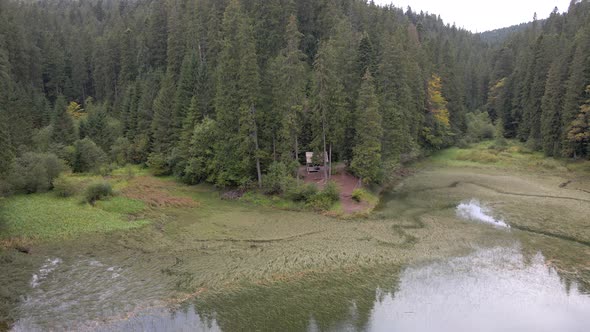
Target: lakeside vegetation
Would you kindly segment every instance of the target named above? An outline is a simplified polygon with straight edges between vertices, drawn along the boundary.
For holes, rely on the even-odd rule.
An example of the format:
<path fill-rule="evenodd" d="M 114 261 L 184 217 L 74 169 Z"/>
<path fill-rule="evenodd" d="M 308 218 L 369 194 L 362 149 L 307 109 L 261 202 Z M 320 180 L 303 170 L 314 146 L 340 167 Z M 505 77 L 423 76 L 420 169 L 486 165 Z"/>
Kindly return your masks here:
<path fill-rule="evenodd" d="M 187 207 L 208 205 L 206 210 L 214 210 L 222 201 L 223 193 L 212 187 L 204 189 L 206 202 L 200 202 L 204 197 L 195 196 L 186 201 L 187 193 L 192 187 L 178 182 L 173 178 L 156 178 L 149 169 L 129 166 L 116 169 L 108 176 L 71 174 L 62 176 L 69 184 L 73 195 L 64 197 L 56 190 L 46 193 L 27 195 L 17 195 L 0 200 L 1 240 L 4 246 L 13 247 L 22 243 L 31 243 L 48 240 L 54 241 L 87 233 L 121 231 L 146 226 L 157 220 L 158 211 L 162 212 L 171 207 Z M 557 160 L 529 150 L 525 145 L 516 141 L 506 141 L 502 147 L 497 147 L 495 141 L 486 141 L 463 148 L 448 148 L 410 166 L 413 169 L 431 168 L 435 167 L 504 169 L 520 173 L 551 174 L 567 179 L 588 177 L 590 162 Z M 341 211 L 337 189 L 333 186 L 321 192 L 312 184 L 301 184 L 308 193 L 301 196 L 283 195 L 279 192 L 271 194 L 255 190 L 248 191 L 227 204 L 241 204 L 292 211 L 317 211 L 330 216 L 349 219 L 368 216 L 365 212 L 348 216 Z M 106 180 L 115 190 L 114 196 L 89 204 L 85 197 L 87 186 Z M 369 209 L 379 204 L 379 198 L 365 188 L 353 191 L 353 199 L 369 203 Z M 141 196 L 132 195 L 135 189 L 141 190 Z M 306 202 L 304 197 L 309 197 L 310 201 Z M 142 183 L 147 185 L 135 188 Z"/>
<path fill-rule="evenodd" d="M 590 171 L 590 162 L 582 160 L 570 160 L 558 158 L 547 157 L 543 153 L 534 151 L 529 148 L 525 144 L 512 140 L 502 145 L 498 146 L 496 141 L 486 141 L 474 144 L 470 146 L 462 148 L 457 147 L 446 149 L 438 153 L 427 159 L 427 162 L 432 162 L 439 165 L 448 166 L 489 167 L 510 169 L 520 171 L 527 171 L 550 172 L 552 171 L 566 173 L 570 171 L 582 176 L 586 174 Z"/>
<path fill-rule="evenodd" d="M 149 170 L 134 168 L 137 175 L 129 179 L 129 169 L 116 170 L 108 177 L 69 175 L 72 181 L 87 185 L 102 180 L 110 181 L 117 192 L 114 197 L 96 202 L 95 206 L 84 203 L 83 190 L 68 198 L 58 197 L 54 192 L 14 196 L 1 201 L 14 207 L 28 205 L 31 200 L 47 201 L 65 216 L 81 211 L 97 216 L 110 215 L 116 223 L 102 223 L 100 227 L 88 228 L 82 224 L 61 222 L 69 231 L 37 233 L 27 242 L 12 243 L 32 249 L 30 255 L 21 254 L 14 250 L 3 250 L 0 259 L 6 268 L 0 274 L 2 285 L 11 285 L 2 296 L 5 304 L 0 314 L 14 318 L 11 305 L 19 301 L 22 292 L 29 289 L 30 277 L 48 257 L 59 257 L 69 264 L 78 264 L 80 253 L 113 266 L 126 266 L 128 280 L 150 279 L 134 290 L 133 303 L 141 303 L 157 294 L 169 305 L 195 300 L 202 310 L 224 304 L 231 306 L 232 301 L 251 295 L 262 287 L 269 291 L 261 294 L 291 294 L 293 288 L 330 283 L 347 275 L 357 275 L 362 278 L 391 273 L 407 262 L 428 262 L 438 258 L 467 254 L 473 250 L 473 246 L 484 247 L 517 241 L 526 249 L 527 260 L 536 257 L 539 243 L 548 243 L 544 251 L 549 265 L 554 266 L 560 274 L 584 287 L 590 284 L 584 275 L 588 262 L 573 259 L 573 253 L 588 252 L 579 242 L 590 241 L 590 235 L 584 227 L 589 205 L 578 200 L 590 199 L 581 189 L 590 184 L 587 178 L 576 178 L 583 174 L 559 168 L 530 167 L 523 160 L 529 158 L 536 165 L 535 155 L 529 153 L 513 152 L 518 157 L 505 164 L 490 164 L 486 161 L 469 161 L 469 165 L 456 157 L 461 154 L 452 148 L 412 166 L 414 173 L 404 179 L 403 185 L 385 193 L 378 209 L 367 218 L 343 220 L 302 209 L 295 212 L 278 204 L 282 199 L 250 191 L 240 200 L 223 200 L 215 187 L 208 185 L 187 186 L 170 177 L 161 178 L 148 174 Z M 457 219 L 454 209 L 458 203 L 476 197 L 488 204 L 516 230 L 512 232 L 500 232 L 493 227 Z M 26 231 L 28 219 L 42 215 L 39 211 L 23 208 L 19 213 L 21 225 L 13 228 L 13 234 Z M 493 142 L 485 142 L 459 151 L 485 153 Z M 577 180 L 563 189 L 559 186 L 568 179 Z M 374 289 L 364 288 L 360 283 L 358 290 L 374 293 Z M 346 295 L 335 287 L 334 296 Z M 85 312 L 76 319 L 90 319 Z M 508 149 L 519 146 L 508 141 Z M 116 228 L 122 225 L 131 225 L 130 229 Z M 234 320 L 223 322 L 231 327 Z M 135 198 L 143 204 L 130 203 Z M 111 301 L 124 301 L 115 296 Z"/>

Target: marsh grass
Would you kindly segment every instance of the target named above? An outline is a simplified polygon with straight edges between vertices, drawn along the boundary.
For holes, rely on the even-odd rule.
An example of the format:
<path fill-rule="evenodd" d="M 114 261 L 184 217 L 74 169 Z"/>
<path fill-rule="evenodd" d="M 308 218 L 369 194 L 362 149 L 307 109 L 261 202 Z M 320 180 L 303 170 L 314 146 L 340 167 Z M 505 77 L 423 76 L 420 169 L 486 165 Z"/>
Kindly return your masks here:
<path fill-rule="evenodd" d="M 138 203 L 121 197 L 108 201 L 101 202 L 100 207 L 94 207 L 87 204 L 81 204 L 79 197 L 60 198 L 51 193 L 26 195 L 15 196 L 1 201 L 0 218 L 4 220 L 3 230 L 0 237 L 4 242 L 13 239 L 23 239 L 20 241 L 35 240 L 54 240 L 67 238 L 86 233 L 95 232 L 104 232 L 136 228 L 148 224 L 148 221 L 142 220 L 131 222 L 127 221 L 126 213 L 137 212 L 140 207 Z"/>
<path fill-rule="evenodd" d="M 245 202 L 260 206 L 271 207 L 286 210 L 296 211 L 300 211 L 305 209 L 305 204 L 301 202 L 297 202 L 274 195 L 270 196 L 254 191 L 248 191 L 239 199 L 243 202 Z"/>
<path fill-rule="evenodd" d="M 511 140 L 504 146 L 496 146 L 494 141 L 487 141 L 472 145 L 465 148 L 451 148 L 436 153 L 419 165 L 429 164 L 433 162 L 435 164 L 454 167 L 465 167 L 488 168 L 509 169 L 540 172 L 549 172 L 586 171 L 590 170 L 590 161 L 574 161 L 563 159 L 548 158 L 541 153 L 532 151 L 522 143 Z"/>

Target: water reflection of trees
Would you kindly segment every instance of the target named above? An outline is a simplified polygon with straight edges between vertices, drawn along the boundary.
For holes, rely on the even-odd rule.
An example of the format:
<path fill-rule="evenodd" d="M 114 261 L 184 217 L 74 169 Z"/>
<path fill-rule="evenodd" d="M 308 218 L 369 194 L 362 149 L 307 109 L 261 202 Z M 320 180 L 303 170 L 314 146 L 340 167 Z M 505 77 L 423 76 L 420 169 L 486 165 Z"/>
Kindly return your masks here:
<path fill-rule="evenodd" d="M 554 238 L 535 236 L 534 237 L 526 236 L 521 239 L 522 247 L 522 252 L 526 262 L 531 262 L 534 256 L 541 252 L 544 258 L 545 265 L 549 268 L 553 268 L 558 275 L 568 294 L 570 294 L 572 287 L 577 287 L 577 290 L 581 293 L 590 295 L 590 258 L 590 247 L 580 244 L 565 240 L 559 240 Z"/>
<path fill-rule="evenodd" d="M 307 330 L 312 326 L 320 330 L 344 328 L 343 324 L 356 330 L 365 330 L 376 301 L 382 300 L 383 294 L 395 292 L 399 279 L 399 268 L 384 268 L 353 272 L 341 271 L 336 273 L 309 275 L 297 280 L 277 283 L 270 285 L 253 285 L 220 294 L 208 295 L 197 300 L 194 306 L 204 322 L 215 319 L 220 328 L 225 331 L 245 330 L 250 331 L 282 331 Z"/>

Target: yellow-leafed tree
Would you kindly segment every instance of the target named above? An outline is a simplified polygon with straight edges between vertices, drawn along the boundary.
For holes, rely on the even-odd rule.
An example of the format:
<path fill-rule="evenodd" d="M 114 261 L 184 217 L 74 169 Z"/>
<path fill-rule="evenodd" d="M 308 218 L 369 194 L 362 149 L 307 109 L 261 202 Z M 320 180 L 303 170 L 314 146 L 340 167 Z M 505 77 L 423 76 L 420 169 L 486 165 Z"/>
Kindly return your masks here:
<path fill-rule="evenodd" d="M 446 99 L 442 96 L 442 86 L 441 77 L 435 74 L 434 73 L 428 83 L 429 110 L 433 115 L 436 120 L 441 124 L 445 126 L 450 128 L 449 112 L 447 108 L 447 103 Z"/>
<path fill-rule="evenodd" d="M 72 101 L 68 106 L 67 108 L 67 112 L 72 118 L 76 119 L 80 119 L 85 113 L 84 114 L 84 110 L 81 106 L 81 105 L 76 102 Z"/>
<path fill-rule="evenodd" d="M 449 112 L 447 108 L 448 103 L 442 93 L 442 84 L 441 77 L 436 74 L 433 74 L 428 82 L 428 102 L 427 104 L 429 113 L 422 131 L 422 138 L 425 144 L 432 149 L 439 149 L 449 144 L 449 138 L 452 136 Z"/>

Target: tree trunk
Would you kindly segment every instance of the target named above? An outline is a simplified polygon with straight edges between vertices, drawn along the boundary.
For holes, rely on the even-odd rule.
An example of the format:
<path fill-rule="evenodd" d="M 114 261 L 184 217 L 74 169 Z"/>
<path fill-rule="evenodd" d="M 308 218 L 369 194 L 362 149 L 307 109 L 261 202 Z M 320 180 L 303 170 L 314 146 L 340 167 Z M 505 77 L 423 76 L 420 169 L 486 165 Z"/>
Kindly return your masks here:
<path fill-rule="evenodd" d="M 329 156 L 328 154 L 329 162 L 329 178 L 331 178 L 332 174 L 332 144 L 329 144 Z"/>
<path fill-rule="evenodd" d="M 298 157 L 299 153 L 298 146 L 298 138 L 299 137 L 295 136 L 295 161 L 297 166 L 296 175 L 298 181 L 300 179 L 299 170 L 299 166 L 300 166 Z"/>
<path fill-rule="evenodd" d="M 276 158 L 276 141 L 274 133 L 273 136 L 273 144 L 272 142 L 273 148 L 273 161 L 275 161 L 275 163 L 277 159 Z"/>
<path fill-rule="evenodd" d="M 328 171 L 326 163 L 326 157 L 327 153 L 326 146 L 326 137 L 325 126 L 326 125 L 322 124 L 323 130 L 323 151 L 322 162 L 324 165 L 324 177 L 327 182 L 328 178 Z"/>
<path fill-rule="evenodd" d="M 299 165 L 299 155 L 298 142 L 298 138 L 296 135 L 295 140 L 295 160 L 298 165 Z"/>
<path fill-rule="evenodd" d="M 254 123 L 254 132 L 253 132 L 255 148 L 255 154 L 256 166 L 257 170 L 258 184 L 259 188 L 262 188 L 262 177 L 260 161 L 259 153 L 258 152 L 259 148 L 257 132 L 257 127 L 255 113 L 255 109 L 253 106 L 251 110 L 252 114 L 252 118 Z"/>
<path fill-rule="evenodd" d="M 259 188 L 262 188 L 262 175 L 261 170 L 260 159 L 258 156 L 258 141 L 256 137 L 256 154 L 257 152 L 256 159 L 256 163 L 258 180 L 258 184 Z"/>

